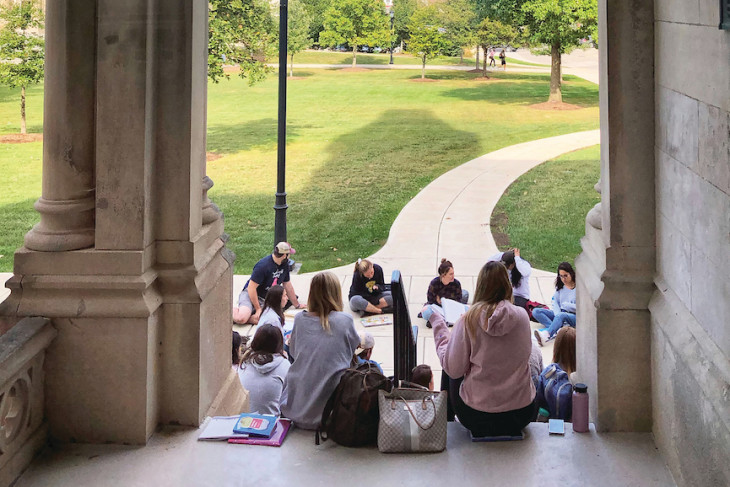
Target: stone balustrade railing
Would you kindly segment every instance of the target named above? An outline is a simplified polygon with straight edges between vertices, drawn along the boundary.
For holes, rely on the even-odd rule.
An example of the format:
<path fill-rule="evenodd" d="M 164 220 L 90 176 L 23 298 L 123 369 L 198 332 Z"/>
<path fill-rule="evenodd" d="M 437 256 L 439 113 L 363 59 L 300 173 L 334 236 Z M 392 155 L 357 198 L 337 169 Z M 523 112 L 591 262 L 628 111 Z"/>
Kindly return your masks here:
<path fill-rule="evenodd" d="M 44 420 L 44 373 L 43 366 L 46 349 L 57 334 L 48 318 L 35 317 L 23 319 L 0 337 L 0 487 L 10 486 L 29 464 L 37 452 L 46 443 L 47 429 Z"/>

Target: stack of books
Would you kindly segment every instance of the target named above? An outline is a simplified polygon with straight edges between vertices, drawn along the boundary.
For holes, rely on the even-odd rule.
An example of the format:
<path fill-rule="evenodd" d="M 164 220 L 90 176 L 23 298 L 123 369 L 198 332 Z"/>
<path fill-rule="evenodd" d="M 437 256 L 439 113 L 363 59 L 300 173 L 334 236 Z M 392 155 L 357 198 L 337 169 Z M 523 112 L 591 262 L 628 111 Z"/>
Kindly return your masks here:
<path fill-rule="evenodd" d="M 212 441 L 221 441 L 226 440 L 230 443 L 272 446 L 281 446 L 286 435 L 291 425 L 291 420 L 284 418 L 278 418 L 273 415 L 261 415 L 253 413 L 245 413 L 234 416 L 214 417 L 209 420 L 198 439 Z"/>

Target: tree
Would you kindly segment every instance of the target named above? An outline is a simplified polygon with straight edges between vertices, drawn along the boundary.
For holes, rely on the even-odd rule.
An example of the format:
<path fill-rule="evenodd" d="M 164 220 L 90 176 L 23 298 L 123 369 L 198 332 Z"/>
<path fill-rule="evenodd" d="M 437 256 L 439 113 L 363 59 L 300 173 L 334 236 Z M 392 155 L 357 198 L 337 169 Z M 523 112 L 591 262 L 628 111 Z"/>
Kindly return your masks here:
<path fill-rule="evenodd" d="M 487 18 L 480 23 L 476 33 L 477 44 L 481 46 L 484 52 L 483 69 L 484 77 L 488 77 L 487 70 L 487 52 L 489 48 L 496 46 L 510 44 L 517 36 L 517 32 L 513 28 L 498 21 L 494 21 Z"/>
<path fill-rule="evenodd" d="M 240 66 L 240 77 L 244 79 L 248 78 L 250 85 L 263 79 L 271 69 L 265 63 L 267 57 L 273 55 L 276 43 L 277 31 L 268 2 L 264 0 L 209 0 L 208 76 L 212 81 L 217 82 L 223 77 L 227 79 L 231 76 L 223 71 L 223 63 Z"/>
<path fill-rule="evenodd" d="M 324 29 L 324 13 L 329 8 L 331 0 L 300 0 L 304 5 L 310 19 L 309 36 L 313 41 L 313 43 L 319 43 L 319 35 Z"/>
<path fill-rule="evenodd" d="M 549 102 L 557 103 L 562 102 L 561 78 L 561 55 L 571 51 L 580 45 L 581 40 L 591 36 L 595 38 L 597 29 L 597 0 L 487 0 L 491 11 L 512 25 L 525 27 L 526 38 L 533 45 L 540 44 L 549 46 L 551 53 L 551 76 Z"/>
<path fill-rule="evenodd" d="M 395 0 L 392 8 L 394 15 L 394 20 L 395 42 L 400 44 L 402 51 L 404 41 L 406 41 L 410 38 L 409 27 L 410 20 L 416 9 L 416 0 Z"/>
<path fill-rule="evenodd" d="M 320 35 L 320 45 L 333 46 L 347 43 L 353 51 L 352 67 L 356 66 L 357 47 L 362 45 L 379 46 L 389 43 L 390 36 L 389 19 L 385 12 L 383 0 L 332 0 L 331 4 L 325 13 L 324 25 L 325 29 Z"/>
<path fill-rule="evenodd" d="M 412 53 L 417 54 L 422 60 L 422 75 L 421 79 L 425 79 L 425 70 L 427 59 L 432 58 L 440 54 L 447 45 L 445 33 L 445 29 L 439 24 L 440 20 L 436 6 L 432 5 L 427 7 L 417 9 L 414 13 L 409 24 L 410 40 L 408 44 L 408 50 Z"/>
<path fill-rule="evenodd" d="M 469 0 L 451 0 L 441 5 L 440 16 L 442 20 L 443 26 L 446 30 L 446 41 L 459 51 L 460 57 L 460 62 L 463 63 L 464 46 L 472 45 L 474 41 L 474 32 L 477 25 L 476 16 L 473 2 Z"/>
<path fill-rule="evenodd" d="M 26 88 L 41 81 L 44 75 L 44 39 L 32 30 L 43 29 L 43 14 L 31 1 L 23 1 L 18 4 L 14 4 L 0 7 L 0 18 L 5 24 L 0 31 L 0 84 L 6 85 L 12 88 L 21 87 L 21 134 L 27 134 L 26 121 Z"/>
<path fill-rule="evenodd" d="M 299 0 L 290 0 L 288 4 L 288 44 L 287 49 L 290 56 L 290 76 L 293 76 L 293 61 L 294 55 L 311 46 L 312 42 L 310 35 L 310 29 L 311 19 L 305 5 Z"/>

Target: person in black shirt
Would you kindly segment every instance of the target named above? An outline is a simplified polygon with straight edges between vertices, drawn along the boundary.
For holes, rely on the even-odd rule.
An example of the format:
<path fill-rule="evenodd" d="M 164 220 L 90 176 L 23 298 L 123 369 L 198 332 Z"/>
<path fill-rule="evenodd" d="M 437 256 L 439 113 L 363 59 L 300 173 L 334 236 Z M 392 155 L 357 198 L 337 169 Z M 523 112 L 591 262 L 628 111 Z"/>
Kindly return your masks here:
<path fill-rule="evenodd" d="M 354 270 L 352 283 L 349 293 L 349 305 L 352 311 L 365 312 L 374 314 L 378 314 L 391 311 L 393 303 L 391 292 L 386 289 L 382 267 L 365 259 L 358 259 Z"/>
<path fill-rule="evenodd" d="M 263 306 L 265 297 L 270 287 L 278 284 L 283 286 L 290 301 L 298 309 L 306 308 L 306 303 L 300 303 L 290 282 L 288 257 L 296 251 L 286 242 L 281 242 L 276 245 L 272 254 L 261 259 L 254 267 L 250 278 L 246 283 L 239 296 L 238 307 L 233 309 L 233 321 L 240 324 L 252 323 L 257 325 Z"/>

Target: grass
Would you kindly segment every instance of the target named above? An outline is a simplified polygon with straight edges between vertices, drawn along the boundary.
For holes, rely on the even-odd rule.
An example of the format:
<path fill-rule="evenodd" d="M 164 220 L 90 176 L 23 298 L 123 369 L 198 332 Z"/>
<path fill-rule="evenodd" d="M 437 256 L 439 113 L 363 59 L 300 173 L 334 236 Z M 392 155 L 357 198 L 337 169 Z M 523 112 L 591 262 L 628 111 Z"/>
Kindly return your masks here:
<path fill-rule="evenodd" d="M 549 74 L 494 73 L 495 82 L 474 82 L 474 73 L 432 71 L 427 76 L 438 81 L 427 83 L 413 82 L 419 72 L 397 70 L 353 72 L 299 69 L 289 84 L 287 155 L 288 235 L 306 272 L 346 264 L 375 251 L 384 244 L 393 221 L 407 201 L 438 175 L 479 155 L 520 142 L 598 127 L 598 91 L 596 85 L 568 75 L 563 100 L 585 108 L 574 111 L 535 111 L 529 105 L 546 101 L 549 91 Z M 206 171 L 216 184 L 209 194 L 226 214 L 226 230 L 231 236 L 228 244 L 237 255 L 235 273 L 249 273 L 254 263 L 273 247 L 273 210 L 276 175 L 276 76 L 252 87 L 237 78 L 208 86 L 208 150 L 221 156 L 209 162 Z M 0 170 L 15 177 L 15 183 L 4 177 L 0 182 L 0 255 L 0 271 L 10 271 L 12 252 L 22 244 L 22 236 L 38 218 L 31 205 L 40 194 L 41 143 L 0 146 Z M 8 90 L 0 87 L 0 113 L 17 105 Z M 18 123 L 12 120 L 6 132 L 18 132 Z M 31 127 L 41 123 L 39 119 L 32 119 Z"/>
<path fill-rule="evenodd" d="M 350 65 L 352 61 L 352 52 L 338 52 L 319 50 L 308 50 L 294 55 L 294 64 L 315 64 Z M 467 66 L 474 67 L 475 63 L 474 56 L 465 57 L 461 63 L 459 57 L 441 56 L 427 60 L 427 67 L 432 65 L 451 66 Z M 357 53 L 357 65 L 389 65 L 390 54 Z M 394 54 L 394 65 L 422 65 L 421 57 L 405 54 Z M 507 57 L 507 64 L 545 67 L 547 65 L 536 64 Z M 270 63 L 277 63 L 279 59 L 270 59 Z M 484 62 L 480 56 L 480 68 Z M 499 65 L 499 58 L 495 59 Z"/>
<path fill-rule="evenodd" d="M 521 254 L 536 268 L 551 271 L 555 270 L 560 262 L 567 261 L 572 263 L 581 251 L 579 240 L 585 234 L 585 217 L 589 210 L 600 201 L 600 195 L 593 189 L 600 175 L 600 158 L 599 145 L 566 154 L 533 168 L 515 181 L 503 195 L 494 210 L 491 220 L 492 231 L 501 251 L 515 246 L 521 249 Z"/>

